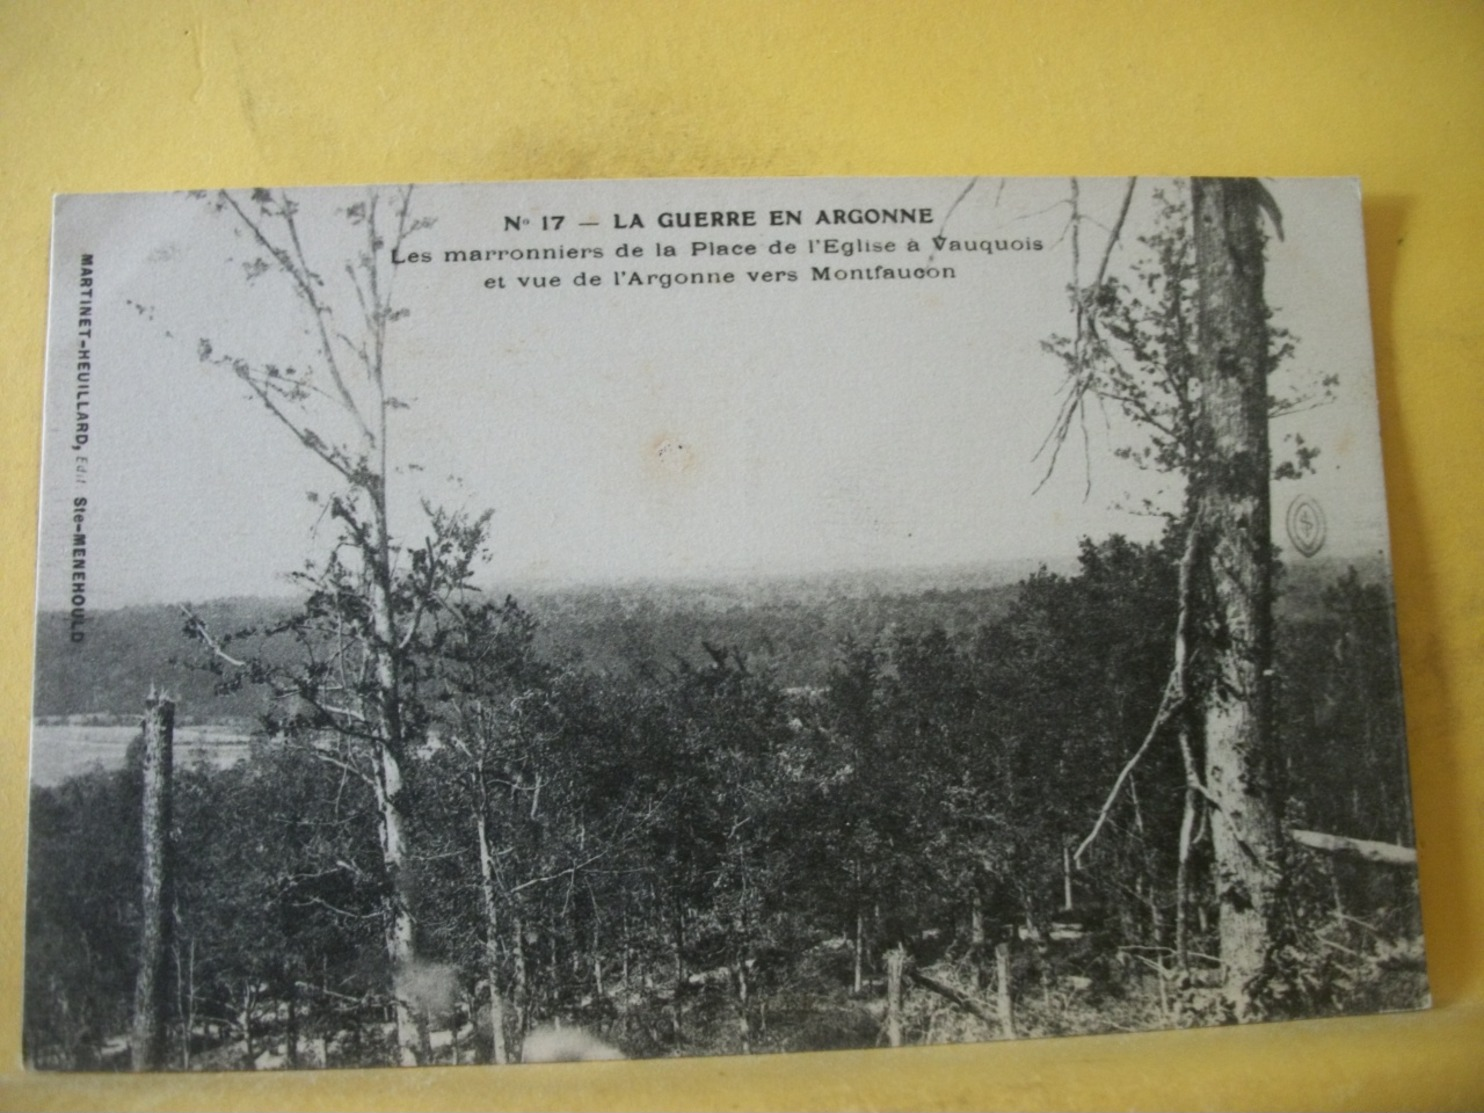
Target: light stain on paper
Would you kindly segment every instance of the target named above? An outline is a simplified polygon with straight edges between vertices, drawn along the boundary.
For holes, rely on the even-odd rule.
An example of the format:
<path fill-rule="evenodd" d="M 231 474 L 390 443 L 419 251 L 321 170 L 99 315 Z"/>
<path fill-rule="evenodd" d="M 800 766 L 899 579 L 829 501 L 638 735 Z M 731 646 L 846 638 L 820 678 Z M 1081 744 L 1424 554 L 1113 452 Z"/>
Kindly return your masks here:
<path fill-rule="evenodd" d="M 694 446 L 688 439 L 669 433 L 660 433 L 651 439 L 646 447 L 645 456 L 646 470 L 656 471 L 666 477 L 681 477 L 693 474 L 700 464 Z"/>

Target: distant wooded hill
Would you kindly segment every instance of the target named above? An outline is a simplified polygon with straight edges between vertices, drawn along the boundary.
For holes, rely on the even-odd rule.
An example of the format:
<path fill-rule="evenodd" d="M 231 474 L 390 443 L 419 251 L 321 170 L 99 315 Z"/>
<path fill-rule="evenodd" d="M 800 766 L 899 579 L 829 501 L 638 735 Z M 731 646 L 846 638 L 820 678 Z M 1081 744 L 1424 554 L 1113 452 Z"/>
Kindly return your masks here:
<path fill-rule="evenodd" d="M 532 590 L 511 593 L 540 622 L 538 645 L 550 658 L 572 660 L 591 670 L 610 673 L 706 660 L 703 643 L 740 650 L 753 668 L 770 670 L 782 687 L 822 685 L 846 640 L 868 641 L 887 628 L 910 632 L 939 628 L 955 636 L 1005 615 L 1025 578 L 1037 570 L 1035 562 L 1014 562 L 932 573 L 880 572 L 722 583 L 675 583 Z M 83 646 L 69 642 L 69 620 L 64 612 L 42 612 L 38 623 L 35 716 L 132 715 L 152 686 L 175 696 L 185 721 L 253 717 L 263 709 L 263 692 L 250 687 L 219 695 L 216 677 L 201 669 L 202 650 L 184 635 L 185 615 L 175 606 L 149 605 L 91 612 Z M 1287 567 L 1281 579 L 1280 616 L 1301 619 L 1317 611 L 1323 590 L 1353 564 L 1365 582 L 1390 583 L 1380 556 L 1364 560 L 1318 559 Z M 216 600 L 194 608 L 217 637 L 273 624 L 292 610 L 287 600 L 241 597 Z"/>

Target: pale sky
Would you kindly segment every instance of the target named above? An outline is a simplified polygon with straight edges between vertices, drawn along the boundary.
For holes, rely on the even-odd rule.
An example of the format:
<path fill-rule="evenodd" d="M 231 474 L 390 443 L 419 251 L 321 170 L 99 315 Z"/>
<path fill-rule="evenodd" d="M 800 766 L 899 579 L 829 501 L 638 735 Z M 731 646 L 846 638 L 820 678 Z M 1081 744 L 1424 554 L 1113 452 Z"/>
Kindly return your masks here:
<path fill-rule="evenodd" d="M 1081 437 L 1038 493 L 1044 462 L 1033 458 L 1054 417 L 1062 369 L 1039 345 L 1072 327 L 1065 290 L 1072 277 L 1067 180 L 964 179 L 533 183 L 417 189 L 414 214 L 437 222 L 409 244 L 435 261 L 395 267 L 398 300 L 410 313 L 392 328 L 387 373 L 410 408 L 396 413 L 389 442 L 395 463 L 421 467 L 393 477 L 394 530 L 416 534 L 419 500 L 494 512 L 490 583 L 511 585 L 957 565 L 995 559 L 1070 557 L 1082 535 L 1153 537 L 1158 524 L 1124 510 L 1157 487 L 1111 455 L 1128 430 L 1090 420 L 1093 490 L 1085 495 Z M 62 198 L 56 232 L 44 482 L 42 607 L 65 607 L 72 500 L 86 496 L 88 607 L 285 592 L 284 574 L 327 548 L 333 533 L 306 492 L 334 490 L 334 475 L 292 439 L 230 374 L 198 362 L 197 339 L 246 358 L 300 364 L 312 355 L 306 318 L 279 275 L 246 283 L 241 265 L 253 255 L 227 219 L 183 194 Z M 1354 182 L 1270 182 L 1288 237 L 1270 248 L 1268 300 L 1301 343 L 1294 366 L 1340 375 L 1342 398 L 1283 423 L 1322 449 L 1317 477 L 1275 487 L 1275 516 L 1302 492 L 1325 508 L 1329 554 L 1358 555 L 1387 548 L 1358 204 Z M 337 308 L 354 305 L 340 272 L 355 246 L 336 210 L 365 196 L 361 190 L 298 190 L 305 246 Z M 91 417 L 84 485 L 72 450 L 80 254 L 96 260 Z M 1082 281 L 1091 279 L 1124 182 L 1083 181 Z M 600 247 L 603 259 L 442 263 L 446 249 Z M 814 282 L 812 267 L 953 266 L 954 280 Z M 819 209 L 932 208 L 931 226 L 817 226 Z M 614 288 L 615 272 L 733 271 L 731 286 Z M 659 213 L 756 211 L 757 227 L 663 229 Z M 1148 227 L 1154 182 L 1141 182 L 1112 268 L 1127 266 L 1136 236 Z M 952 239 L 1042 241 L 1041 251 L 934 252 L 930 235 Z M 893 254 L 808 255 L 810 239 L 894 241 Z M 752 257 L 691 256 L 691 243 L 758 245 Z M 748 270 L 795 270 L 796 282 L 752 283 Z M 768 227 L 773 209 L 801 211 L 802 225 Z M 559 288 L 519 288 L 517 276 L 561 277 Z M 602 286 L 576 287 L 579 272 L 602 276 Z M 540 218 L 558 215 L 565 227 L 542 233 Z M 506 217 L 525 215 L 532 225 L 507 232 Z M 794 255 L 767 252 L 778 240 L 798 245 Z M 616 256 L 622 244 L 644 248 L 642 258 Z M 654 258 L 658 243 L 675 246 L 676 258 Z"/>

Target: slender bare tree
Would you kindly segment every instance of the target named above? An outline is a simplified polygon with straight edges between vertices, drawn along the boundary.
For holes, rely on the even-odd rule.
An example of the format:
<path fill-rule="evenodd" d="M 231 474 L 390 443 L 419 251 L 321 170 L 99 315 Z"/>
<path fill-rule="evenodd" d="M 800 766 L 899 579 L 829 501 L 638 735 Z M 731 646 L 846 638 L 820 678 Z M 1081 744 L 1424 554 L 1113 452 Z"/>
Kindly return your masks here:
<path fill-rule="evenodd" d="M 388 387 L 390 327 L 408 313 L 393 300 L 393 259 L 411 236 L 431 222 L 412 216 L 412 187 L 374 191 L 339 212 L 359 240 L 351 259 L 330 260 L 330 271 L 310 255 L 310 237 L 299 219 L 300 204 L 286 192 L 257 189 L 242 197 L 226 190 L 205 198 L 250 247 L 247 281 L 285 281 L 308 320 L 308 344 L 300 363 L 279 364 L 219 351 L 210 339 L 199 340 L 199 359 L 234 374 L 282 427 L 336 477 L 336 488 L 328 498 L 328 516 L 340 527 L 339 543 L 326 566 L 303 577 L 312 587 L 311 604 L 297 631 L 302 638 L 313 632 L 327 649 L 311 674 L 281 688 L 310 710 L 303 720 L 333 731 L 355 745 L 355 769 L 372 787 L 377 810 L 381 855 L 386 875 L 385 948 L 396 980 L 415 959 L 414 919 L 407 888 L 409 801 L 403 784 L 414 738 L 408 714 L 407 663 L 441 591 L 458 589 L 467 572 L 467 561 L 449 583 L 439 549 L 469 541 L 462 522 L 434 515 L 434 537 L 401 568 L 389 516 L 389 416 L 404 405 Z M 416 1063 L 419 1042 L 413 1006 L 394 990 L 399 1057 L 404 1066 Z M 230 656 L 198 622 L 193 631 L 229 661 Z"/>

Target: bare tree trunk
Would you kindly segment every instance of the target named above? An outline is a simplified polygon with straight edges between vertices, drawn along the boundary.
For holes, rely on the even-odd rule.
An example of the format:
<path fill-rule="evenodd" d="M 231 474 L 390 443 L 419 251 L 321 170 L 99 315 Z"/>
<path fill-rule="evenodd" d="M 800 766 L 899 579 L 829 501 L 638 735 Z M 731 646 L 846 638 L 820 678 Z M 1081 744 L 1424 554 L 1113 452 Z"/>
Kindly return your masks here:
<path fill-rule="evenodd" d="M 142 831 L 143 836 L 141 929 L 132 1021 L 131 1064 L 134 1071 L 159 1070 L 165 1067 L 167 994 L 166 962 L 170 941 L 170 879 L 169 845 L 172 804 L 174 702 L 151 693 L 146 702 L 144 720 Z"/>
<path fill-rule="evenodd" d="M 287 1006 L 287 1019 L 285 1027 L 285 1055 L 286 1065 L 291 1069 L 301 1068 L 300 1039 L 296 989 L 290 985 Z"/>
<path fill-rule="evenodd" d="M 518 1040 L 523 1038 L 529 1024 L 529 1005 L 530 997 L 525 942 L 525 926 L 519 915 L 515 913 L 512 920 L 513 960 L 514 975 L 513 1000 Z"/>
<path fill-rule="evenodd" d="M 672 998 L 672 1031 L 677 1044 L 681 1040 L 683 1028 L 682 997 L 685 989 L 684 942 L 683 911 L 676 900 L 671 936 L 674 982 Z"/>
<path fill-rule="evenodd" d="M 853 967 L 853 991 L 857 996 L 862 992 L 863 982 L 864 940 L 864 915 L 862 910 L 857 906 L 855 921 Z"/>
<path fill-rule="evenodd" d="M 986 940 L 982 904 L 978 891 L 972 896 L 970 930 L 970 973 L 972 989 L 977 993 L 982 989 L 982 963 Z"/>
<path fill-rule="evenodd" d="M 492 851 L 489 844 L 487 822 L 483 807 L 483 791 L 479 795 L 481 805 L 476 815 L 476 826 L 480 860 L 482 901 L 485 920 L 484 971 L 489 990 L 491 1037 L 491 1058 L 494 1063 L 504 1065 L 510 1061 L 506 1045 L 504 1007 L 500 986 L 500 970 L 498 944 L 497 905 Z"/>
<path fill-rule="evenodd" d="M 406 843 L 402 765 L 406 756 L 397 629 L 394 616 L 390 543 L 385 487 L 385 436 L 378 438 L 382 467 L 362 484 L 371 502 L 370 535 L 358 533 L 368 576 L 377 707 L 380 730 L 375 753 L 377 799 L 383 863 L 389 884 L 386 914 L 386 949 L 395 979 L 410 971 L 415 959 L 414 925 L 406 875 Z M 417 1065 L 424 1023 L 400 990 L 394 993 L 397 1042 L 400 1066 Z M 385 406 L 379 411 L 384 435 Z"/>
<path fill-rule="evenodd" d="M 1010 944 L 1006 940 L 996 944 L 997 1006 L 1003 1039 L 1016 1039 L 1013 1009 L 1010 960 Z"/>
<path fill-rule="evenodd" d="M 630 961 L 632 945 L 629 920 L 629 897 L 626 889 L 621 891 L 621 973 L 620 978 L 625 998 L 627 998 L 630 980 Z"/>
<path fill-rule="evenodd" d="M 189 939 L 187 960 L 183 968 L 178 940 L 173 947 L 175 959 L 177 1009 L 182 1024 L 181 1063 L 182 1070 L 190 1071 L 191 1065 L 192 1036 L 195 1016 L 195 996 L 194 973 L 195 943 L 194 936 Z"/>
<path fill-rule="evenodd" d="M 430 1065 L 434 1062 L 431 1038 L 431 1020 L 427 1010 L 421 1007 L 412 1011 L 415 1026 L 416 1040 L 413 1065 L 419 1064 Z M 403 1051 L 404 1057 L 406 1052 L 405 1047 Z"/>
<path fill-rule="evenodd" d="M 902 986 L 906 955 L 903 945 L 899 944 L 886 953 L 887 989 L 887 1008 L 886 1027 L 889 1046 L 896 1048 L 902 1045 Z"/>
<path fill-rule="evenodd" d="M 739 958 L 735 966 L 737 999 L 738 999 L 738 1024 L 742 1054 L 749 1056 L 752 1052 L 751 1029 L 749 1018 L 749 986 L 747 969 L 745 960 Z"/>
<path fill-rule="evenodd" d="M 591 949 L 590 953 L 595 996 L 600 1002 L 606 995 L 603 974 L 603 957 L 601 937 L 601 911 L 599 902 L 589 880 L 587 884 L 589 899 L 592 912 Z"/>
<path fill-rule="evenodd" d="M 256 1069 L 256 1054 L 253 1036 L 253 1012 L 256 1004 L 255 995 L 250 987 L 244 987 L 239 1020 L 244 1042 L 244 1068 L 250 1070 Z"/>
<path fill-rule="evenodd" d="M 1208 579 L 1206 647 L 1210 680 L 1204 687 L 1205 787 L 1213 806 L 1211 817 L 1225 1003 L 1236 1020 L 1269 1016 L 1279 931 L 1279 884 L 1282 874 L 1281 797 L 1270 734 L 1272 640 L 1268 420 L 1268 325 L 1264 292 L 1264 246 L 1259 210 L 1273 203 L 1256 179 L 1193 179 L 1192 188 L 1197 286 L 1197 429 L 1196 517 Z"/>
<path fill-rule="evenodd" d="M 375 765 L 374 787 L 383 864 L 387 874 L 390 888 L 383 913 L 385 950 L 393 973 L 394 1016 L 399 1065 L 408 1066 L 417 1064 L 417 1019 L 412 1005 L 403 991 L 402 980 L 411 971 L 414 958 L 414 924 L 406 898 L 403 871 L 406 855 L 404 824 L 398 800 L 402 790 L 401 764 L 391 748 L 382 744 L 374 755 Z"/>
<path fill-rule="evenodd" d="M 1189 972 L 1189 931 L 1188 924 L 1189 868 L 1197 806 L 1195 788 L 1186 787 L 1178 847 L 1178 860 L 1175 891 L 1175 945 L 1177 965 L 1182 974 Z"/>

